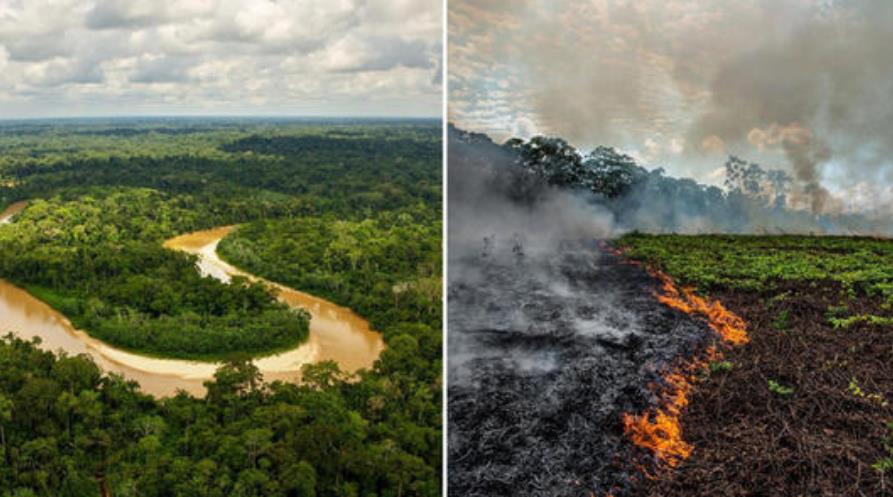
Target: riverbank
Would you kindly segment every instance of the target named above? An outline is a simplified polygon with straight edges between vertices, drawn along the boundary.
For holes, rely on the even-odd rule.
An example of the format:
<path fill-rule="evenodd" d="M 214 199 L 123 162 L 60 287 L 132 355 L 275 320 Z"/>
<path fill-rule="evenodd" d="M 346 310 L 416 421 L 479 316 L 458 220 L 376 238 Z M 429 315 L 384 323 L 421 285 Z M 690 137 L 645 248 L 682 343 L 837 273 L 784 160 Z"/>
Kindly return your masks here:
<path fill-rule="evenodd" d="M 305 309 L 311 315 L 308 341 L 292 351 L 263 358 L 256 361 L 262 371 L 279 368 L 299 370 L 302 365 L 308 363 L 307 356 L 312 356 L 312 362 L 331 360 L 337 362 L 343 371 L 352 372 L 362 368 L 370 368 L 384 348 L 384 343 L 380 334 L 370 328 L 370 323 L 349 309 L 323 299 L 245 272 L 222 260 L 217 252 L 218 244 L 236 227 L 227 226 L 199 231 L 179 236 L 165 242 L 165 248 L 187 252 L 199 256 L 198 269 L 203 275 L 213 277 L 228 283 L 233 277 L 240 276 L 271 287 L 279 300 L 292 307 Z"/>
<path fill-rule="evenodd" d="M 8 330 L 25 339 L 40 338 L 43 350 L 61 350 L 70 355 L 87 354 L 105 371 L 120 374 L 139 383 L 145 392 L 158 396 L 170 396 L 180 389 L 194 395 L 204 395 L 203 382 L 212 379 L 215 372 L 222 363 L 155 357 L 111 346 L 78 329 L 67 317 L 34 295 L 8 282 L 0 280 L 0 313 Z M 290 306 L 305 308 L 312 315 L 309 339 L 296 348 L 256 358 L 254 362 L 267 381 L 298 381 L 303 365 L 325 360 L 335 360 L 343 370 L 351 372 L 371 366 L 384 347 L 381 336 L 370 329 L 367 322 L 349 310 L 280 285 L 275 286 L 281 300 Z M 226 282 L 233 276 L 252 277 L 225 263 L 215 255 L 217 243 L 232 227 L 225 227 L 176 237 L 165 244 L 171 248 L 193 253 L 199 256 L 198 270 Z M 9 205 L 0 216 L 0 222 L 7 222 L 25 207 L 25 202 Z"/>

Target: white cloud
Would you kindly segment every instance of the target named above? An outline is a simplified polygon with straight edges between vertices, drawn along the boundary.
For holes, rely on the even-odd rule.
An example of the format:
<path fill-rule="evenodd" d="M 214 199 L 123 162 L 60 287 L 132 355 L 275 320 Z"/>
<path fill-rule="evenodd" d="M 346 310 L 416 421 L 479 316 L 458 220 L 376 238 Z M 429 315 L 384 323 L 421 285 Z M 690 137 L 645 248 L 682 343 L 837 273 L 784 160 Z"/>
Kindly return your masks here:
<path fill-rule="evenodd" d="M 158 0 L 140 2 L 124 0 L 0 0 L 0 93 L 5 109 L 2 117 L 82 116 L 87 108 L 90 115 L 139 114 L 210 114 L 439 115 L 441 104 L 440 62 L 442 1 L 436 0 Z"/>
<path fill-rule="evenodd" d="M 435 58 L 440 58 L 421 40 L 404 40 L 398 37 L 380 37 L 376 36 L 362 37 L 354 35 L 349 35 L 332 46 L 327 52 L 326 66 L 335 71 L 353 72 L 362 71 L 386 71 L 400 66 L 408 68 L 421 69 L 432 69 L 436 64 Z"/>
<path fill-rule="evenodd" d="M 158 25 L 167 21 L 167 10 L 165 4 L 161 2 L 136 2 L 125 0 L 108 0 L 95 4 L 86 14 L 86 26 L 90 29 L 128 29 Z"/>

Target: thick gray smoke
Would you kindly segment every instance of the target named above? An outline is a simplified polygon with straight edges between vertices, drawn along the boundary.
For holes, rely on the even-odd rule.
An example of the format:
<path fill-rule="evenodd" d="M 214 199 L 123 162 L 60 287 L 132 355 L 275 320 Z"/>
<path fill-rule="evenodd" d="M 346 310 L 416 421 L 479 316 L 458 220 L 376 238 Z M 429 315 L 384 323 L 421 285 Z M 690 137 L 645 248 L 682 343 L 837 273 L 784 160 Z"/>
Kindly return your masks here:
<path fill-rule="evenodd" d="M 544 497 L 619 494 L 630 486 L 633 468 L 617 462 L 634 460 L 621 423 L 622 412 L 640 412 L 658 399 L 646 386 L 660 381 L 659 372 L 671 359 L 701 346 L 711 334 L 706 323 L 669 309 L 652 296 L 658 284 L 642 267 L 625 263 L 595 241 L 616 233 L 610 203 L 587 188 L 576 152 L 560 140 L 543 141 L 544 147 L 525 148 L 516 141 L 501 147 L 483 136 L 449 129 L 449 247 L 448 286 L 449 479 L 450 495 L 469 497 L 519 496 Z M 612 192 L 610 182 L 590 183 Z"/>
<path fill-rule="evenodd" d="M 586 201 L 587 195 L 550 186 L 541 178 L 513 164 L 513 155 L 494 144 L 484 136 L 460 132 L 451 127 L 449 137 L 448 210 L 448 276 L 450 285 L 460 284 L 485 288 L 490 282 L 482 280 L 481 263 L 512 266 L 515 258 L 549 258 L 565 240 L 597 239 L 610 237 L 613 233 L 613 215 L 602 207 Z M 480 346 L 469 335 L 451 332 L 449 340 L 451 383 L 467 382 L 466 361 L 480 355 Z M 545 355 L 516 350 L 504 358 L 517 369 L 548 368 L 553 362 Z M 532 264 L 526 277 L 555 292 L 561 293 L 561 288 L 553 288 L 556 280 L 554 274 L 549 274 Z M 526 329 L 531 325 L 524 313 L 514 313 L 501 325 L 507 328 Z M 470 322 L 486 321 L 484 316 L 464 315 Z M 462 312 L 488 312 L 470 308 Z"/>
<path fill-rule="evenodd" d="M 819 167 L 831 158 L 831 151 L 827 144 L 817 139 L 811 131 L 795 123 L 785 126 L 773 125 L 766 130 L 754 128 L 747 135 L 748 140 L 762 150 L 780 147 L 789 161 L 797 184 L 800 188 L 792 194 L 790 206 L 794 208 L 807 208 L 816 215 L 829 212 L 841 212 L 839 207 L 829 205 L 830 194 L 820 183 Z"/>
<path fill-rule="evenodd" d="M 463 258 L 501 246 L 520 243 L 525 251 L 550 251 L 563 240 L 604 238 L 632 230 L 659 233 L 692 233 L 825 234 L 891 236 L 893 223 L 889 217 L 844 213 L 833 207 L 835 200 L 823 189 L 812 167 L 829 155 L 827 147 L 808 130 L 792 125 L 751 131 L 749 140 L 763 147 L 781 147 L 795 165 L 793 175 L 779 170 L 768 170 L 733 156 L 725 162 L 726 189 L 701 184 L 691 179 L 666 176 L 661 169 L 647 170 L 630 157 L 611 148 L 599 147 L 584 155 L 562 139 L 535 137 L 529 141 L 511 140 L 499 146 L 484 135 L 464 132 L 450 126 L 449 185 L 449 227 L 451 265 L 454 257 Z"/>
<path fill-rule="evenodd" d="M 484 251 L 519 243 L 527 253 L 552 250 L 555 244 L 567 239 L 593 239 L 610 237 L 613 232 L 613 216 L 609 211 L 590 202 L 587 195 L 549 186 L 542 178 L 512 165 L 513 157 L 481 135 L 459 134 L 451 128 L 450 138 L 448 186 L 449 226 L 449 256 L 451 260 L 477 255 Z"/>
<path fill-rule="evenodd" d="M 690 130 L 692 141 L 699 142 L 713 135 L 731 143 L 746 140 L 761 149 L 781 148 L 790 162 L 791 168 L 814 212 L 834 212 L 837 206 L 828 204 L 828 191 L 820 184 L 824 167 L 834 158 L 836 167 L 859 178 L 893 180 L 893 142 L 890 132 L 893 127 L 893 60 L 888 49 L 893 45 L 890 21 L 893 17 L 893 3 L 884 1 L 834 2 L 824 9 L 806 13 L 805 20 L 788 34 L 780 37 L 754 37 L 753 47 L 742 47 L 719 67 L 711 85 L 708 105 Z"/>
<path fill-rule="evenodd" d="M 727 153 L 748 157 L 772 168 L 784 168 L 792 177 L 789 207 L 827 214 L 856 211 L 889 217 L 893 199 L 893 143 L 893 57 L 889 54 L 893 41 L 893 2 L 878 0 L 732 0 L 709 2 L 689 0 L 559 0 L 554 2 L 479 0 L 457 0 L 451 8 L 451 67 L 457 68 L 451 82 L 451 117 L 465 127 L 496 129 L 500 121 L 483 119 L 489 109 L 498 109 L 508 119 L 521 117 L 532 122 L 539 134 L 562 136 L 585 148 L 606 143 L 634 153 L 650 165 L 665 164 L 704 183 Z M 494 76 L 499 78 L 499 91 L 492 90 Z"/>

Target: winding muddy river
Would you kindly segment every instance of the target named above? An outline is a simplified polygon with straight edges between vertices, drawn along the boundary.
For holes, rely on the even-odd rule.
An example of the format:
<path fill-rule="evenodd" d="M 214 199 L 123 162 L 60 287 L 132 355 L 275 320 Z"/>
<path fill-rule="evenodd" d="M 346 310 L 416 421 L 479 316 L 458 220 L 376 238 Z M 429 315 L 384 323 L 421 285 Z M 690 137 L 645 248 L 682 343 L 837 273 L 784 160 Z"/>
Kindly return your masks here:
<path fill-rule="evenodd" d="M 371 330 L 368 323 L 350 310 L 327 301 L 247 274 L 222 261 L 216 254 L 217 243 L 234 228 L 224 227 L 183 235 L 164 242 L 164 247 L 193 253 L 199 256 L 198 271 L 227 282 L 233 275 L 240 275 L 269 284 L 278 292 L 279 299 L 288 304 L 305 308 L 311 315 L 309 339 L 299 347 L 279 354 L 259 358 L 254 361 L 266 380 L 298 381 L 302 365 L 323 360 L 335 360 L 345 372 L 370 367 L 384 348 L 381 335 Z M 195 395 L 204 395 L 203 382 L 213 377 L 218 363 L 146 357 L 112 347 L 74 328 L 67 318 L 20 288 L 0 279 L 0 333 L 12 332 L 25 339 L 40 337 L 42 349 L 55 351 L 62 350 L 71 355 L 88 353 L 104 371 L 119 373 L 138 382 L 145 392 L 158 396 L 168 396 L 181 389 Z M 24 201 L 11 205 L 0 214 L 0 229 L 25 207 Z"/>

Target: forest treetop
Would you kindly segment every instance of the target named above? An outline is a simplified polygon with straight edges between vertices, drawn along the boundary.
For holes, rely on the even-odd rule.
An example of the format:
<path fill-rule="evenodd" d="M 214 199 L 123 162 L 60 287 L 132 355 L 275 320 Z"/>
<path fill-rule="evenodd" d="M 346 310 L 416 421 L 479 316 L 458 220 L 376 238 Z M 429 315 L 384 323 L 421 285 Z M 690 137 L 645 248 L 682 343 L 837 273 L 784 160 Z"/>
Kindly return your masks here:
<path fill-rule="evenodd" d="M 579 150 L 562 138 L 538 136 L 525 140 L 513 138 L 500 145 L 495 143 L 485 134 L 463 131 L 451 126 L 449 130 L 451 172 L 465 164 L 477 164 L 471 169 L 487 170 L 504 195 L 522 202 L 530 202 L 550 188 L 583 194 L 585 201 L 606 211 L 611 215 L 615 230 L 628 231 L 702 233 L 754 233 L 885 234 L 893 234 L 893 227 L 888 216 L 877 217 L 856 213 L 816 213 L 803 203 L 802 192 L 792 188 L 793 179 L 784 171 L 768 169 L 730 154 L 723 166 L 725 173 L 724 187 L 699 183 L 693 179 L 668 176 L 663 168 L 647 169 L 629 155 L 609 146 L 599 146 L 587 152 Z"/>
<path fill-rule="evenodd" d="M 225 356 L 232 361 L 218 371 L 202 400 L 184 394 L 156 400 L 119 376 L 103 375 L 87 356 L 61 357 L 9 336 L 0 342 L 0 459 L 0 497 L 180 496 L 184 497 L 407 496 L 435 497 L 441 491 L 441 333 L 440 310 L 441 128 L 438 121 L 305 123 L 254 122 L 186 124 L 150 121 L 133 123 L 71 124 L 3 123 L 0 127 L 0 206 L 21 198 L 31 201 L 15 222 L 0 229 L 0 275 L 28 288 L 87 328 L 121 345 L 163 355 Z M 302 384 L 264 383 L 256 367 L 220 348 L 223 342 L 252 353 L 300 340 L 306 321 L 275 304 L 265 290 L 241 281 L 231 286 L 197 274 L 194 257 L 162 248 L 161 240 L 179 232 L 243 223 L 229 242 L 233 259 L 272 274 L 280 249 L 298 256 L 286 265 L 302 272 L 291 277 L 341 304 L 351 305 L 381 331 L 387 346 L 373 366 L 350 379 L 333 361 L 305 367 Z M 319 243 L 309 243 L 300 233 L 320 233 Z"/>

